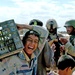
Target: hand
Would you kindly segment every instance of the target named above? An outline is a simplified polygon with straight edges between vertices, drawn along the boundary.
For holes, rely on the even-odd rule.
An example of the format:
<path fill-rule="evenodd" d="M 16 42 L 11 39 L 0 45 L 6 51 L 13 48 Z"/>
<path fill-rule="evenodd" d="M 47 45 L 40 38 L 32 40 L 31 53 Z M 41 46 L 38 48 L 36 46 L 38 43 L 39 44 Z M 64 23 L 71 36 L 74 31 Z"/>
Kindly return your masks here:
<path fill-rule="evenodd" d="M 55 53 L 56 49 L 55 50 L 56 47 L 54 43 L 51 45 L 51 48 Z"/>
<path fill-rule="evenodd" d="M 59 39 L 61 43 L 65 45 L 68 41 L 66 38 L 62 37 L 59 38 Z"/>
<path fill-rule="evenodd" d="M 58 42 L 58 39 L 54 39 L 54 40 L 49 41 L 49 44 L 51 47 L 54 42 Z"/>
<path fill-rule="evenodd" d="M 64 45 L 61 45 L 60 47 L 60 51 L 63 52 L 65 49 Z"/>

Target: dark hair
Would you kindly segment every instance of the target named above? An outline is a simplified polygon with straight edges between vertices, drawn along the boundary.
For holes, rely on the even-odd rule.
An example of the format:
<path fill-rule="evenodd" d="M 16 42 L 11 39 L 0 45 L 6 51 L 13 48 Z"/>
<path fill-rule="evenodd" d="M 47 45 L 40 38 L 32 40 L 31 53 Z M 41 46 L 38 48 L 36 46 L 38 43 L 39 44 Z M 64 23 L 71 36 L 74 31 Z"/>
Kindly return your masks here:
<path fill-rule="evenodd" d="M 59 59 L 57 65 L 58 69 L 64 70 L 65 68 L 70 67 L 71 67 L 71 69 L 75 67 L 75 60 L 69 55 L 62 55 Z"/>
<path fill-rule="evenodd" d="M 24 46 L 25 44 L 27 39 L 29 35 L 34 35 L 38 37 L 40 40 L 40 34 L 37 32 L 33 30 L 31 30 L 27 31 L 24 35 L 22 41 Z"/>
<path fill-rule="evenodd" d="M 30 21 L 29 25 L 34 25 L 43 26 L 43 22 L 37 19 L 34 19 Z"/>

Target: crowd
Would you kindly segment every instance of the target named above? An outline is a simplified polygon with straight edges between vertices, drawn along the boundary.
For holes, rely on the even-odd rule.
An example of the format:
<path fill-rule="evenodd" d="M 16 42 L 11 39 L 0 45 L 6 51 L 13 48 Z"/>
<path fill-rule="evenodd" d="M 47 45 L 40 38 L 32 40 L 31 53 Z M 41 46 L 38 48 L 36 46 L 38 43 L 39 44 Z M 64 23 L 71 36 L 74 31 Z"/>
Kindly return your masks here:
<path fill-rule="evenodd" d="M 67 32 L 70 36 L 69 40 L 64 36 L 61 34 L 60 36 L 57 32 L 58 27 L 59 28 L 57 23 L 55 19 L 49 19 L 46 23 L 46 28 L 47 29 L 43 28 L 43 22 L 37 19 L 34 19 L 29 22 L 29 25 L 23 24 L 17 24 L 16 22 L 17 28 L 18 30 L 27 29 L 28 29 L 25 33 L 22 39 L 22 42 L 24 46 L 23 50 L 17 54 L 4 58 L 0 61 L 0 75 L 75 75 L 75 20 L 70 20 L 65 22 L 64 27 L 65 27 Z"/>

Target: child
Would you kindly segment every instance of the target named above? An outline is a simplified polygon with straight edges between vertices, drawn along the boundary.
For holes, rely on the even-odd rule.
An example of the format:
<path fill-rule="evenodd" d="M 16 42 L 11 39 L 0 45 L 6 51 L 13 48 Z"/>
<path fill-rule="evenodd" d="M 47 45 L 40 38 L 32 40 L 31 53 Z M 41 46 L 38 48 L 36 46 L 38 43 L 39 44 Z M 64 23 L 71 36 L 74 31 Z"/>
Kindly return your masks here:
<path fill-rule="evenodd" d="M 18 54 L 14 55 L 11 56 L 3 59 L 0 63 L 0 74 L 3 75 L 36 75 L 37 65 L 37 58 L 41 52 L 45 44 L 46 38 L 47 40 L 48 33 L 44 28 L 36 26 L 29 26 L 31 30 L 27 31 L 24 36 L 22 40 L 24 47 L 23 51 Z M 24 26 L 23 27 L 24 29 Z"/>
<path fill-rule="evenodd" d="M 69 55 L 63 55 L 59 58 L 57 66 L 59 71 L 59 73 L 58 71 L 59 75 L 72 75 L 73 70 L 75 66 L 75 60 Z"/>

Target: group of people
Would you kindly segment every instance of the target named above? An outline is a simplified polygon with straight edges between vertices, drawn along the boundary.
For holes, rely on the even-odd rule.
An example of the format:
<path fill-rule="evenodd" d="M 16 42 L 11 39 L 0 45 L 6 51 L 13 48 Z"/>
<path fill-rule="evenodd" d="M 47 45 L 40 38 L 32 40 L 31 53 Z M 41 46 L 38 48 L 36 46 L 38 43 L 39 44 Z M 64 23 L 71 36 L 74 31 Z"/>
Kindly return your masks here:
<path fill-rule="evenodd" d="M 70 40 L 68 40 L 61 35 L 61 36 L 57 34 L 57 31 L 58 27 L 57 22 L 53 19 L 49 19 L 46 24 L 47 29 L 43 28 L 42 25 L 43 27 L 43 22 L 39 20 L 35 19 L 34 19 L 29 22 L 29 25 L 22 24 L 18 24 L 16 23 L 18 30 L 23 29 L 28 29 L 28 31 L 26 31 L 22 39 L 22 44 L 23 42 L 24 47 L 22 51 L 14 55 L 4 58 L 0 61 L 0 75 L 47 75 L 48 70 L 51 74 L 50 70 L 51 71 L 50 67 L 55 64 L 55 66 L 56 66 L 58 70 L 58 74 L 61 75 L 72 75 L 73 71 L 75 71 L 75 49 L 74 51 L 75 43 L 75 20 L 70 20 L 65 23 L 65 27 L 67 31 L 68 34 L 71 35 L 70 38 Z M 62 56 L 61 54 L 62 51 Z"/>

